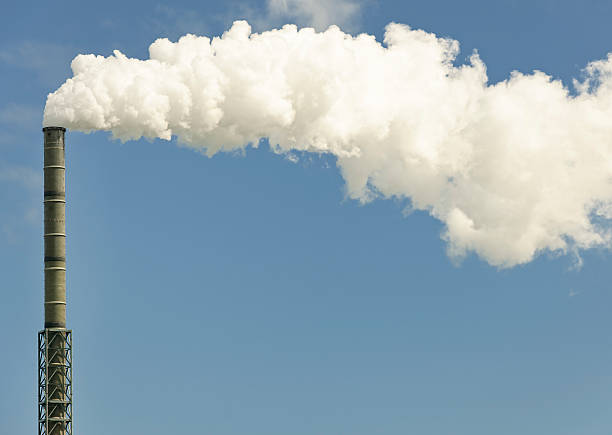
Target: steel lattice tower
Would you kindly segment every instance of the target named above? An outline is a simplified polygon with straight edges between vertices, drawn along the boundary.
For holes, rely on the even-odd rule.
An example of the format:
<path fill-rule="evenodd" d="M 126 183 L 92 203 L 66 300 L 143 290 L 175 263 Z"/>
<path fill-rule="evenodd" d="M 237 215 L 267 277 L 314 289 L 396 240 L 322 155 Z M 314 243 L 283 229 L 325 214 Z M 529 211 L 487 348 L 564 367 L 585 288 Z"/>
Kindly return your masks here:
<path fill-rule="evenodd" d="M 38 335 L 38 435 L 73 435 L 72 412 L 72 332 L 66 329 L 66 249 L 65 210 L 66 199 L 65 194 L 65 127 L 44 127 L 44 137 L 44 306 L 45 317 L 44 328 Z"/>

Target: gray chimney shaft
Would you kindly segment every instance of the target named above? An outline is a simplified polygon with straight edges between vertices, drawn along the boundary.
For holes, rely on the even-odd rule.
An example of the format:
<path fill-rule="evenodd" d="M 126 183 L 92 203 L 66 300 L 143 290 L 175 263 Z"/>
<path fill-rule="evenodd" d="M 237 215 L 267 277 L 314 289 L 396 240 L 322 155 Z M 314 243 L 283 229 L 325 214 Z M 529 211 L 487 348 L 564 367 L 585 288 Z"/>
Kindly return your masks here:
<path fill-rule="evenodd" d="M 66 328 L 66 243 L 65 220 L 65 145 L 64 140 L 65 128 L 61 127 L 43 127 L 44 137 L 44 261 L 45 295 L 45 328 Z"/>

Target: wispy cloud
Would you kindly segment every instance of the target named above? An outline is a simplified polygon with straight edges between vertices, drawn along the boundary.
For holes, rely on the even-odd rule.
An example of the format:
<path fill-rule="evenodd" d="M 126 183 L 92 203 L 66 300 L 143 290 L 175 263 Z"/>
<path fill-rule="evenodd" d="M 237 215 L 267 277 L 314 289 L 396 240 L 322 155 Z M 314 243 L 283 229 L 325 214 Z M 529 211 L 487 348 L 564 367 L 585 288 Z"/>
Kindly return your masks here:
<path fill-rule="evenodd" d="M 18 244 L 22 239 L 24 226 L 30 232 L 32 226 L 40 225 L 42 220 L 42 215 L 41 208 L 32 204 L 28 208 L 19 210 L 0 211 L 0 234 L 5 241 L 12 244 Z"/>
<path fill-rule="evenodd" d="M 580 294 L 582 292 L 577 291 L 573 289 L 570 289 L 568 296 L 569 297 L 571 298 L 576 296 Z"/>
<path fill-rule="evenodd" d="M 30 190 L 37 190 L 41 188 L 42 184 L 42 178 L 40 171 L 36 171 L 30 167 L 20 166 L 11 166 L 5 165 L 0 167 L 0 183 L 14 183 Z"/>
<path fill-rule="evenodd" d="M 223 17 L 216 18 L 225 25 L 229 25 L 237 19 L 247 19 L 257 32 L 279 27 L 288 23 L 296 24 L 301 27 L 313 27 L 320 31 L 325 30 L 331 25 L 337 25 L 347 32 L 356 32 L 359 28 L 364 9 L 372 0 L 338 0 L 334 1 L 318 0 L 266 0 L 265 8 L 255 8 L 245 2 L 232 3 L 231 7 Z"/>
<path fill-rule="evenodd" d="M 24 104 L 10 103 L 0 109 L 0 123 L 23 127 L 32 127 L 33 124 L 39 125 L 42 120 L 42 108 Z"/>
<path fill-rule="evenodd" d="M 4 190 L 8 192 L 18 189 L 26 190 L 26 194 L 20 197 L 25 201 L 20 201 L 12 206 L 0 210 L 0 233 L 7 242 L 12 243 L 18 243 L 20 239 L 19 230 L 25 223 L 27 226 L 40 224 L 41 218 L 41 210 L 37 203 L 39 196 L 35 193 L 39 193 L 42 189 L 42 177 L 40 172 L 26 166 L 0 164 L 0 190 Z"/>
<path fill-rule="evenodd" d="M 63 80 L 70 72 L 70 62 L 75 54 L 74 49 L 67 46 L 54 43 L 37 41 L 24 41 L 14 44 L 6 43 L 0 46 L 0 63 L 23 69 L 30 70 L 36 73 L 42 84 L 49 85 L 55 85 Z"/>
<path fill-rule="evenodd" d="M 206 34 L 209 27 L 210 18 L 216 18 L 207 16 L 193 9 L 174 7 L 159 4 L 155 7 L 153 15 L 147 21 L 147 25 L 153 29 L 160 37 L 167 37 L 171 39 L 175 39 L 188 33 L 201 35 Z"/>
<path fill-rule="evenodd" d="M 0 131 L 0 145 L 6 145 L 11 144 L 17 142 L 17 137 L 13 134 L 6 131 Z"/>
<path fill-rule="evenodd" d="M 279 21 L 289 20 L 293 21 L 297 24 L 311 26 L 319 30 L 324 30 L 332 24 L 338 25 L 345 30 L 354 30 L 358 23 L 361 17 L 363 3 L 357 0 L 339 0 L 335 1 L 323 0 L 267 0 L 268 15 L 267 19 L 274 25 L 280 24 Z"/>
<path fill-rule="evenodd" d="M 227 2 L 225 12 L 217 13 L 204 13 L 200 10 L 159 4 L 153 9 L 152 15 L 145 19 L 145 25 L 154 31 L 155 35 L 175 40 L 188 33 L 200 35 L 210 34 L 211 29 L 220 24 L 224 26 L 229 25 L 237 19 L 247 19 L 256 30 L 264 30 L 289 23 L 293 23 L 301 26 L 313 27 L 318 30 L 324 30 L 333 24 L 340 26 L 344 30 L 350 32 L 356 31 L 360 24 L 364 7 L 372 0 L 266 0 L 264 8 L 256 8 L 246 2 L 233 0 Z M 116 25 L 107 19 L 99 24 L 106 27 L 111 27 Z"/>
<path fill-rule="evenodd" d="M 0 107 L 0 136 L 0 146 L 3 148 L 13 146 L 19 147 L 26 143 L 31 143 L 27 138 L 27 132 L 39 131 L 41 125 L 43 108 L 39 106 L 12 102 Z M 5 169 L 2 166 L 2 160 L 0 157 L 0 173 Z"/>

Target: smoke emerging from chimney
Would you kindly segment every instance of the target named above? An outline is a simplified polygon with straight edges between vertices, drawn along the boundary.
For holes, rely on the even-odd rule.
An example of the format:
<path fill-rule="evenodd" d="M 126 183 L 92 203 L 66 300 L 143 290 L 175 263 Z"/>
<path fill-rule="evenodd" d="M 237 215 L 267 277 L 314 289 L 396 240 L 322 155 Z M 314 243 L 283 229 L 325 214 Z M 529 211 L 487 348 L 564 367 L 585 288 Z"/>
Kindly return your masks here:
<path fill-rule="evenodd" d="M 79 55 L 71 62 L 74 76 L 47 98 L 43 125 L 59 125 L 78 131 L 107 130 L 122 141 L 144 137 L 177 140 L 212 157 L 216 152 L 240 150 L 266 137 L 277 153 L 300 151 L 332 154 L 345 180 L 348 197 L 364 202 L 379 198 L 408 198 L 412 209 L 425 211 L 444 223 L 449 256 L 459 258 L 472 251 L 493 266 L 508 267 L 526 263 L 545 251 L 567 253 L 611 245 L 612 193 L 612 55 L 586 66 L 584 81 L 575 81 L 573 94 L 562 83 L 539 71 L 526 75 L 514 72 L 506 81 L 488 85 L 485 65 L 475 53 L 467 65 L 455 66 L 459 43 L 399 24 L 388 24 L 383 45 L 367 34 L 354 37 L 333 26 L 321 33 L 291 25 L 254 35 L 248 23 L 239 20 L 220 37 L 210 38 L 187 35 L 175 43 L 161 38 L 149 47 L 149 60 L 130 59 L 117 51 L 110 57 Z"/>

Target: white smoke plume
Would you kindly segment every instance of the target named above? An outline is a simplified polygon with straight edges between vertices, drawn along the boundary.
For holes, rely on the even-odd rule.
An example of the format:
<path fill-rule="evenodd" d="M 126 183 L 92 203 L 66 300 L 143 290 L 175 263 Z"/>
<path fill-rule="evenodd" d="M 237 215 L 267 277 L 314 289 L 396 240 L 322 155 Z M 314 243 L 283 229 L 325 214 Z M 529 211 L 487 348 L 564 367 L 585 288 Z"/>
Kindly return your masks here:
<path fill-rule="evenodd" d="M 211 39 L 187 34 L 176 43 L 160 38 L 149 47 L 150 60 L 131 59 L 116 50 L 112 56 L 79 55 L 71 62 L 74 76 L 48 97 L 44 115 L 44 126 L 57 125 L 80 131 L 107 130 L 120 140 L 176 137 L 178 141 L 212 156 L 217 152 L 239 150 L 267 138 L 277 153 L 297 151 L 332 154 L 346 182 L 347 196 L 365 202 L 378 197 L 408 199 L 413 209 L 424 210 L 445 224 L 444 235 L 450 257 L 461 257 L 472 251 L 493 266 L 508 267 L 528 262 L 541 252 L 564 253 L 611 245 L 612 191 L 612 57 L 588 64 L 583 82 L 574 81 L 575 93 L 541 71 L 526 75 L 515 72 L 505 81 L 488 85 L 485 65 L 475 53 L 467 65 L 455 66 L 459 43 L 399 24 L 388 24 L 383 45 L 367 34 L 354 37 L 333 26 L 324 32 L 287 25 L 282 28 L 253 35 L 247 22 L 238 21 L 222 36 Z"/>

